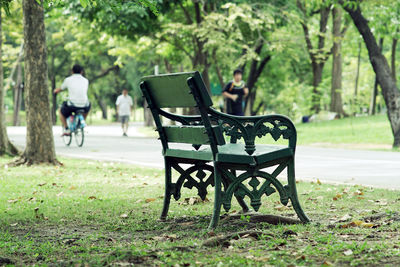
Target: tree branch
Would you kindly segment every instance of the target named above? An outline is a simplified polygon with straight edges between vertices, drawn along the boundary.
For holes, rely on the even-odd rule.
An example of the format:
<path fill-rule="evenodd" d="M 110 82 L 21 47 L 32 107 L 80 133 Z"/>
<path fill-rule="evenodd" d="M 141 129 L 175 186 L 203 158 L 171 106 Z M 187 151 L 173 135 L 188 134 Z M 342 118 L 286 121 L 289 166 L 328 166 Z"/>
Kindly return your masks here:
<path fill-rule="evenodd" d="M 182 1 L 177 1 L 179 6 L 180 6 L 183 11 L 186 18 L 188 24 L 192 24 L 193 22 L 192 18 L 191 18 L 190 14 L 187 9 L 183 6 Z"/>
<path fill-rule="evenodd" d="M 259 77 L 261 74 L 266 64 L 270 61 L 271 57 L 271 55 L 269 55 L 265 57 L 260 63 L 257 69 L 256 73 L 256 77 Z"/>
<path fill-rule="evenodd" d="M 306 23 L 306 16 L 307 16 L 305 8 L 300 0 L 296 0 L 297 6 L 303 14 L 304 16 L 304 21 L 300 21 L 301 26 L 302 26 L 306 43 L 306 46 L 312 62 L 316 61 L 315 60 L 315 53 L 311 51 L 313 51 L 312 41 L 311 43 L 311 41 L 308 27 Z"/>
<path fill-rule="evenodd" d="M 119 70 L 119 66 L 117 65 L 113 65 L 115 66 L 110 67 L 104 71 L 100 74 L 96 76 L 92 77 L 94 78 L 89 79 L 90 83 L 92 83 L 98 79 L 99 79 L 106 76 L 112 71 L 117 71 Z"/>

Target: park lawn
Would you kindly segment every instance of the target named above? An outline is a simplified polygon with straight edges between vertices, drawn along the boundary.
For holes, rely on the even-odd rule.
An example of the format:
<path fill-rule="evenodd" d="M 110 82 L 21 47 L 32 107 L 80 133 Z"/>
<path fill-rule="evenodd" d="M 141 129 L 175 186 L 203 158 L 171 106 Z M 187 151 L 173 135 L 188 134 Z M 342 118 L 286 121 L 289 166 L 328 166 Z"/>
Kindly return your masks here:
<path fill-rule="evenodd" d="M 298 135 L 298 145 L 331 146 L 338 147 L 338 145 L 342 147 L 353 148 L 380 149 L 390 149 L 393 142 L 393 137 L 389 122 L 386 115 L 381 114 L 381 115 L 357 117 L 352 117 L 329 121 L 317 122 L 302 124 L 296 124 L 296 127 Z"/>
<path fill-rule="evenodd" d="M 400 266 L 400 192 L 359 186 L 321 184 L 318 179 L 314 182 L 298 182 L 298 190 L 300 199 L 306 212 L 313 222 L 306 225 L 271 225 L 264 223 L 253 223 L 247 215 L 235 220 L 226 220 L 213 232 L 208 232 L 207 227 L 212 207 L 212 194 L 208 194 L 209 202 L 194 203 L 195 192 L 186 190 L 179 201 L 172 200 L 169 219 L 165 222 L 156 221 L 162 206 L 163 184 L 163 171 L 122 164 L 61 158 L 65 166 L 8 167 L 9 158 L 0 158 L 0 264 L 31 265 L 83 265 L 88 266 L 109 265 L 170 266 L 263 266 L 267 265 L 282 266 L 331 266 L 379 266 Z M 280 205 L 276 194 L 263 198 L 262 213 L 294 217 L 293 209 Z M 215 235 L 226 235 L 247 230 L 258 231 L 258 236 L 249 235 L 238 239 L 229 238 L 222 245 L 204 246 L 203 242 Z M 240 208 L 235 203 L 231 212 Z"/>

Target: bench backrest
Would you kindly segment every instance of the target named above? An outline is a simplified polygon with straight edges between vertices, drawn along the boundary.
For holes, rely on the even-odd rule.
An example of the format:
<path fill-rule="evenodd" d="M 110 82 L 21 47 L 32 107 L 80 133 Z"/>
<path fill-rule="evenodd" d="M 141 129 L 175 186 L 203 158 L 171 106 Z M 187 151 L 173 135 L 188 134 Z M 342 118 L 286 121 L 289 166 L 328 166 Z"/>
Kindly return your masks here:
<path fill-rule="evenodd" d="M 183 116 L 166 112 L 163 108 L 195 108 L 200 109 L 212 106 L 212 101 L 209 95 L 199 72 L 178 73 L 142 77 L 140 87 L 152 113 L 164 149 L 168 149 L 168 143 L 187 143 L 197 145 L 210 144 L 213 151 L 216 152 L 216 146 L 225 143 L 222 132 L 219 126 L 212 125 L 207 116 Z M 163 125 L 160 116 L 182 123 L 184 125 Z M 196 85 L 195 91 L 188 85 L 189 80 Z"/>

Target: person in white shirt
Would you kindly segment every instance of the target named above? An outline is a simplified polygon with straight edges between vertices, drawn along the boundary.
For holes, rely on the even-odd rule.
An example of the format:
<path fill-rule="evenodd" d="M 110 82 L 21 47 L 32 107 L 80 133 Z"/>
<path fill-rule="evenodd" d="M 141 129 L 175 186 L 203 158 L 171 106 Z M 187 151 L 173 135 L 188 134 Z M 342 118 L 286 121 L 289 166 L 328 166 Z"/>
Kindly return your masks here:
<path fill-rule="evenodd" d="M 80 109 L 84 110 L 83 118 L 87 119 L 86 118 L 91 107 L 87 94 L 89 83 L 88 79 L 82 76 L 84 71 L 82 66 L 75 64 L 72 69 L 72 75 L 66 78 L 63 82 L 60 88 L 55 89 L 54 92 L 56 94 L 64 90 L 68 90 L 68 100 L 64 101 L 60 109 L 60 119 L 62 123 L 64 131 L 62 135 L 69 135 L 70 133 L 67 124 L 66 119 L 73 113 Z"/>
<path fill-rule="evenodd" d="M 128 91 L 127 89 L 123 89 L 122 94 L 118 97 L 116 101 L 117 111 L 118 118 L 119 118 L 122 124 L 123 136 L 127 136 L 127 134 L 129 123 L 129 119 L 131 112 L 133 104 L 132 98 L 128 95 Z"/>

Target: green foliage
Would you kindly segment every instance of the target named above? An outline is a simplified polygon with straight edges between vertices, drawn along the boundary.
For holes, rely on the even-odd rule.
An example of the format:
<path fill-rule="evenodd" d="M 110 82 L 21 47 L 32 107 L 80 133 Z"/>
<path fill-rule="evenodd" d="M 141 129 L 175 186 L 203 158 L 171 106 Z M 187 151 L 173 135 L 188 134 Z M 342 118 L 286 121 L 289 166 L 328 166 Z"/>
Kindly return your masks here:
<path fill-rule="evenodd" d="M 300 22 L 305 19 L 294 1 L 287 0 L 271 1 L 240 0 L 234 1 L 200 1 L 201 21 L 196 23 L 195 2 L 188 0 L 173 1 L 169 0 L 158 1 L 148 0 L 129 1 L 123 0 L 68 0 L 45 1 L 45 12 L 49 59 L 49 79 L 55 78 L 57 87 L 68 74 L 72 65 L 77 62 L 85 66 L 87 77 L 91 79 L 118 65 L 118 71 L 112 71 L 107 75 L 92 82 L 88 92 L 96 110 L 95 95 L 100 95 L 109 107 L 114 107 L 114 102 L 122 87 L 126 87 L 140 100 L 137 84 L 139 77 L 153 73 L 154 66 L 158 64 L 160 73 L 198 70 L 202 71 L 206 66 L 199 59 L 199 55 L 207 57 L 207 65 L 211 85 L 220 85 L 230 80 L 234 68 L 240 66 L 245 68 L 244 77 L 246 81 L 253 63 L 258 63 L 267 56 L 271 58 L 254 87 L 257 91 L 254 107 L 260 106 L 259 113 L 279 112 L 297 119 L 309 113 L 312 93 L 311 86 L 312 76 L 310 60 L 308 55 Z M 368 108 L 375 78 L 364 44 L 361 51 L 361 64 L 357 98 L 354 98 L 355 76 L 359 42 L 364 42 L 351 22 L 342 41 L 343 67 L 343 85 L 342 94 L 345 111 L 349 114 L 362 113 Z M 310 16 L 326 5 L 343 3 L 356 6 L 360 4 L 376 36 L 385 37 L 383 52 L 386 57 L 390 57 L 391 51 L 388 38 L 399 38 L 400 4 L 387 1 L 359 1 L 313 0 L 305 2 L 312 43 L 318 42 L 319 30 L 318 16 Z M 6 81 L 18 55 L 23 36 L 21 7 L 19 1 L 1 0 L 0 5 L 11 14 L 3 19 L 3 63 Z M 330 58 L 326 63 L 319 90 L 322 94 L 321 106 L 327 110 L 330 102 L 331 63 Z M 329 29 L 325 34 L 327 44 L 323 51 L 312 51 L 321 56 L 329 55 L 333 39 L 330 32 L 331 18 L 328 22 Z M 12 103 L 12 91 L 8 90 L 5 103 Z M 384 109 L 383 97 L 378 96 L 378 105 Z M 264 44 L 261 52 L 257 54 L 256 49 L 260 42 Z"/>
<path fill-rule="evenodd" d="M 0 7 L 4 9 L 7 15 L 10 15 L 10 3 L 14 0 L 0 0 Z"/>

